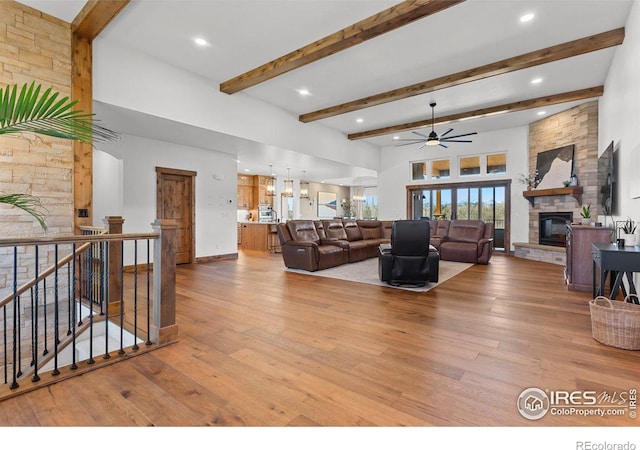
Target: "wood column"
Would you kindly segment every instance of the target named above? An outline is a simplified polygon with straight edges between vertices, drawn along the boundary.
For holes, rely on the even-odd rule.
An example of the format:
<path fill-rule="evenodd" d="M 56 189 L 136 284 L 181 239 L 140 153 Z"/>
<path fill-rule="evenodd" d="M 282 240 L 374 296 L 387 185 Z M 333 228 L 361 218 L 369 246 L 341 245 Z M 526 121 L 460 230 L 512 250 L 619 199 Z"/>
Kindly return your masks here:
<path fill-rule="evenodd" d="M 151 224 L 153 229 L 159 236 L 154 243 L 153 272 L 153 323 L 150 330 L 152 343 L 163 344 L 178 340 L 178 328 L 176 322 L 176 310 L 175 306 L 176 296 L 176 249 L 178 224 L 174 221 L 166 219 L 157 219 Z"/>
<path fill-rule="evenodd" d="M 108 244 L 108 284 L 109 288 L 108 309 L 109 316 L 116 315 L 120 313 L 122 293 L 122 278 L 121 278 L 123 266 L 122 253 L 122 246 L 121 241 L 110 241 Z M 124 219 L 120 216 L 107 216 L 102 220 L 105 226 L 108 234 L 122 234 Z"/>
<path fill-rule="evenodd" d="M 74 203 L 74 233 L 79 233 L 79 226 L 92 226 L 92 200 L 93 192 L 92 167 L 93 157 L 92 146 L 78 141 L 73 141 L 74 161 L 73 187 Z M 72 99 L 79 101 L 74 109 L 92 113 L 92 45 L 89 39 L 74 34 L 72 49 Z"/>

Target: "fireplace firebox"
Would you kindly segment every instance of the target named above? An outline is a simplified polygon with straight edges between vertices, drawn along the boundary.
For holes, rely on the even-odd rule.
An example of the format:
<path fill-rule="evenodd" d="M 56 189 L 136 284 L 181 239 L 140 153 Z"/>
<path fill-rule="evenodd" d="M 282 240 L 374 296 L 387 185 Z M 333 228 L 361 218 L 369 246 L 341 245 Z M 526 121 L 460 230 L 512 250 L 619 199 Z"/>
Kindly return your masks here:
<path fill-rule="evenodd" d="M 552 212 L 550 213 L 539 213 L 539 244 L 562 247 L 566 247 L 566 243 L 567 225 L 571 223 L 572 219 L 572 212 Z"/>

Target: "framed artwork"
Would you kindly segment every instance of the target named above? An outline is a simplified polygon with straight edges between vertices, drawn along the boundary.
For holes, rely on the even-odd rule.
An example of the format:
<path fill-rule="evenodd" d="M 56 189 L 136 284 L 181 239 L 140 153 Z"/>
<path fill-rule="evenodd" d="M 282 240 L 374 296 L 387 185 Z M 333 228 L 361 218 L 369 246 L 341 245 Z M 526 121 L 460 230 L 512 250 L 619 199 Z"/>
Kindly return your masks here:
<path fill-rule="evenodd" d="M 573 167 L 574 144 L 538 153 L 537 158 L 535 189 L 546 189 L 563 187 L 563 182 L 571 179 L 573 172 Z"/>
<path fill-rule="evenodd" d="M 332 218 L 336 216 L 337 212 L 337 194 L 328 192 L 318 192 L 318 200 L 317 202 L 318 214 L 317 214 L 319 218 Z"/>

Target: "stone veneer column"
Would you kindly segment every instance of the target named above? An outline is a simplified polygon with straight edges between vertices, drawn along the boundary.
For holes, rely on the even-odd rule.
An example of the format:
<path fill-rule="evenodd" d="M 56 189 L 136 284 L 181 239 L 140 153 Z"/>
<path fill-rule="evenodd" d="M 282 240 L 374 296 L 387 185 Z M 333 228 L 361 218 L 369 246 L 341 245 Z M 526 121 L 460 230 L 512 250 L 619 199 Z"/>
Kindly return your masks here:
<path fill-rule="evenodd" d="M 591 204 L 593 212 L 597 212 L 597 169 L 598 147 L 598 101 L 591 101 L 530 124 L 529 129 L 529 169 L 531 174 L 535 173 L 537 158 L 538 153 L 573 144 L 575 146 L 574 153 L 574 172 L 578 178 L 578 184 L 583 187 L 582 204 Z M 573 220 L 578 222 L 582 205 L 578 203 L 574 197 L 567 195 L 560 196 L 540 197 L 535 198 L 535 205 L 529 209 L 529 243 L 538 244 L 538 213 L 543 212 L 557 212 L 564 211 L 573 213 Z"/>
<path fill-rule="evenodd" d="M 65 96 L 71 95 L 71 32 L 69 24 L 14 1 L 0 1 L 0 88 L 16 83 L 20 86 L 33 82 L 41 83 L 45 89 L 49 87 Z M 26 133 L 0 136 L 0 193 L 26 193 L 39 197 L 46 210 L 46 218 L 50 235 L 73 233 L 73 149 L 70 141 Z M 0 233 L 5 237 L 23 237 L 42 234 L 39 224 L 29 215 L 19 210 L 2 205 L 0 217 Z"/>

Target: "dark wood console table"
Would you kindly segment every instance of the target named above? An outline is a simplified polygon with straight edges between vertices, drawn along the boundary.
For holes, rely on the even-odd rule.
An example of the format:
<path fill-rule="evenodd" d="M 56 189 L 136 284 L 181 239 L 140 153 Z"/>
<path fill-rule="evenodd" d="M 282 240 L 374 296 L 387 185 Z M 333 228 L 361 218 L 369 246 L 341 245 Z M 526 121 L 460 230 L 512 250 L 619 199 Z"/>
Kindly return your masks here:
<path fill-rule="evenodd" d="M 640 272 L 640 247 L 636 246 L 630 246 L 620 247 L 616 244 L 608 243 L 592 243 L 593 269 L 593 296 L 604 295 L 604 287 L 607 274 L 610 274 L 613 282 L 610 297 L 615 298 L 620 289 L 624 296 L 628 296 L 622 279 L 626 276 L 630 291 L 629 294 L 637 294 L 633 279 L 633 272 Z M 599 274 L 599 285 L 596 290 L 596 267 L 600 267 Z"/>

